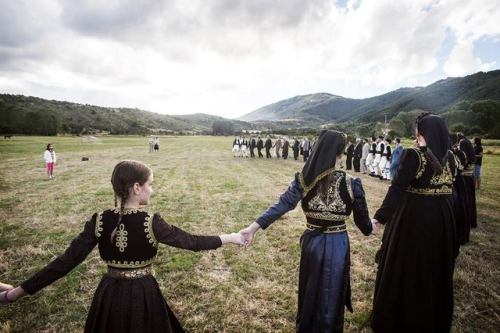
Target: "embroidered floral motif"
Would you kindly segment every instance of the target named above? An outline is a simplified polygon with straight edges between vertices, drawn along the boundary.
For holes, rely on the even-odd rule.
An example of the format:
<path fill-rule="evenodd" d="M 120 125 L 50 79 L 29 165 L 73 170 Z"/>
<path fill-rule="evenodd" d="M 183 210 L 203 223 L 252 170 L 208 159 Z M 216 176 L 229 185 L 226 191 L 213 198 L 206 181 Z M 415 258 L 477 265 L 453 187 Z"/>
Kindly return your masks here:
<path fill-rule="evenodd" d="M 143 267 L 149 265 L 154 261 L 155 257 L 149 259 L 140 261 L 128 261 L 110 260 L 106 260 L 105 262 L 108 266 L 112 267 L 121 268 L 136 268 Z"/>
<path fill-rule="evenodd" d="M 406 189 L 406 192 L 417 194 L 426 195 L 451 195 L 452 193 L 452 187 L 447 185 L 444 185 L 438 188 L 417 188 L 411 187 L 411 186 Z"/>
<path fill-rule="evenodd" d="M 430 181 L 430 184 L 434 186 L 443 185 L 451 185 L 453 181 L 453 177 L 450 168 L 448 161 L 446 163 L 441 174 L 439 175 L 433 176 Z"/>
<path fill-rule="evenodd" d="M 124 215 L 134 214 L 140 212 L 144 212 L 147 210 L 144 208 L 124 208 L 123 212 L 123 216 Z M 115 207 L 111 210 L 115 213 L 118 214 L 120 213 L 120 209 Z"/>
<path fill-rule="evenodd" d="M 316 219 L 332 221 L 345 221 L 348 217 L 348 216 L 341 214 L 337 214 L 329 212 L 304 212 L 307 218 L 308 217 Z"/>
<path fill-rule="evenodd" d="M 346 205 L 343 201 L 340 195 L 340 185 L 343 178 L 344 178 L 342 173 L 338 173 L 334 176 L 337 178 L 334 186 L 330 186 L 326 198 L 326 203 L 322 198 L 322 194 L 318 193 L 308 202 L 308 206 L 310 210 L 315 211 L 322 211 L 337 212 L 342 213 L 346 212 Z"/>
<path fill-rule="evenodd" d="M 102 230 L 103 232 L 103 226 L 102 228 L 103 222 L 102 217 L 103 219 L 102 213 L 99 213 L 96 219 L 95 230 L 95 234 L 98 239 L 101 235 Z"/>
<path fill-rule="evenodd" d="M 422 151 L 412 148 L 413 149 L 416 151 L 419 158 L 419 167 L 417 170 L 417 172 L 415 178 L 418 179 L 422 176 L 426 168 L 427 164 L 427 159 L 425 155 Z"/>
<path fill-rule="evenodd" d="M 124 252 L 124 251 L 127 246 L 127 237 L 128 233 L 125 229 L 125 227 L 123 223 L 121 223 L 117 232 L 116 242 L 116 246 L 118 247 L 120 252 Z"/>
<path fill-rule="evenodd" d="M 145 230 L 146 237 L 148 240 L 153 246 L 153 247 L 157 247 L 158 243 L 158 242 L 155 237 L 154 234 L 152 226 L 153 217 L 148 214 L 145 219 L 144 225 L 145 227 L 144 232 Z"/>

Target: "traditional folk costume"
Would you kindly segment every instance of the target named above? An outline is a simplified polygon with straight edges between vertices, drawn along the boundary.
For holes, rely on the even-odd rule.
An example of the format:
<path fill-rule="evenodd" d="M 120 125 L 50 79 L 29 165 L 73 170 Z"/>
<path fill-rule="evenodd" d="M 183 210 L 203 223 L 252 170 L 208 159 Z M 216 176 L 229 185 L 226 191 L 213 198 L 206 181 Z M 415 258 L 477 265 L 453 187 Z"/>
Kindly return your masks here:
<path fill-rule="evenodd" d="M 346 170 L 352 170 L 352 166 L 354 151 L 354 146 L 355 145 L 351 144 L 347 147 L 346 152 Z"/>
<path fill-rule="evenodd" d="M 444 121 L 441 117 L 431 115 L 421 118 L 418 126 L 427 143 L 427 147 L 405 149 L 403 154 L 401 164 L 380 208 L 373 217 L 385 225 L 381 248 L 377 255 L 378 263 L 378 270 L 376 278 L 371 325 L 375 333 L 410 332 L 442 333 L 450 331 L 453 311 L 453 277 L 455 258 L 458 252 L 456 246 L 452 186 L 456 171 L 455 159 L 449 148 L 448 132 Z M 443 173 L 434 176 L 433 163 L 427 149 L 431 149 L 438 161 L 442 161 Z"/>
<path fill-rule="evenodd" d="M 376 148 L 375 157 L 372 164 L 373 164 L 374 175 L 380 177 L 381 175 L 380 164 L 385 148 L 384 142 L 382 141 L 381 141 L 377 144 Z"/>
<path fill-rule="evenodd" d="M 295 139 L 293 145 L 293 150 L 294 160 L 297 160 L 299 155 L 300 147 L 300 141 L 297 139 Z"/>
<path fill-rule="evenodd" d="M 266 151 L 266 158 L 272 158 L 270 151 L 270 149 L 271 149 L 273 145 L 271 140 L 269 137 L 266 141 L 264 146 Z"/>
<path fill-rule="evenodd" d="M 343 332 L 344 306 L 352 312 L 350 282 L 350 259 L 349 240 L 346 229 L 346 221 L 353 211 L 354 221 L 363 234 L 370 235 L 372 228 L 360 178 L 353 178 L 343 171 L 335 170 L 334 167 L 337 154 L 341 153 L 344 137 L 340 132 L 328 131 L 320 135 L 316 146 L 301 172 L 297 174 L 286 192 L 281 195 L 279 201 L 258 218 L 256 222 L 265 229 L 285 213 L 295 208 L 298 202 L 302 200 L 302 208 L 306 216 L 307 228 L 301 238 L 301 254 L 299 283 L 298 310 L 296 320 L 296 331 L 300 333 L 320 333 Z M 328 180 L 326 195 L 321 192 L 319 184 Z"/>
<path fill-rule="evenodd" d="M 358 141 L 355 146 L 354 148 L 353 161 L 353 167 L 355 172 L 360 172 L 361 161 L 362 155 L 362 151 L 363 145 L 362 141 Z"/>
<path fill-rule="evenodd" d="M 366 165 L 371 176 L 375 176 L 375 172 L 374 163 L 376 153 L 377 143 L 374 141 L 373 140 L 370 146 L 369 153 L 366 160 Z"/>
<path fill-rule="evenodd" d="M 467 161 L 462 172 L 464 178 L 467 204 L 466 217 L 468 220 L 471 228 L 476 228 L 477 226 L 476 198 L 475 187 L 474 173 L 475 165 L 475 155 L 474 148 L 471 142 L 467 138 L 462 136 L 459 143 L 459 149 L 464 152 L 467 158 Z"/>
<path fill-rule="evenodd" d="M 222 245 L 219 236 L 195 236 L 167 223 L 157 214 L 151 215 L 143 210 L 125 210 L 114 241 L 110 241 L 111 233 L 117 225 L 119 214 L 117 208 L 96 214 L 86 223 L 83 231 L 73 241 L 65 252 L 20 286 L 29 294 L 33 294 L 65 275 L 83 261 L 96 245 L 98 244 L 100 256 L 108 267 L 108 271 L 101 280 L 94 295 L 85 326 L 85 332 L 184 332 L 177 319 L 165 300 L 153 275 L 152 264 L 156 257 L 159 243 L 195 251 L 215 249 Z"/>
<path fill-rule="evenodd" d="M 263 142 L 263 140 L 259 137 L 257 141 L 257 145 L 258 157 L 261 158 L 263 157 L 263 155 L 261 151 L 264 147 Z"/>
<path fill-rule="evenodd" d="M 310 142 L 306 137 L 302 142 L 301 147 L 303 157 L 303 161 L 306 162 L 308 160 L 310 152 L 311 147 Z"/>
<path fill-rule="evenodd" d="M 248 150 L 248 141 L 244 139 L 241 142 L 241 150 L 240 157 L 249 157 Z"/>
<path fill-rule="evenodd" d="M 391 149 L 390 145 L 385 141 L 383 142 L 384 146 L 384 149 L 382 154 L 381 155 L 380 164 L 379 162 L 380 179 L 387 180 L 391 179 L 390 178 L 390 167 Z"/>
<path fill-rule="evenodd" d="M 290 145 L 288 140 L 284 140 L 283 149 L 283 153 L 282 155 L 284 160 L 288 159 L 289 149 Z"/>
<path fill-rule="evenodd" d="M 370 153 L 369 154 L 370 148 L 370 144 L 367 142 L 365 142 L 362 147 L 362 156 L 360 162 L 361 171 L 364 175 L 365 174 L 368 172 L 367 167 L 367 159 Z"/>
<path fill-rule="evenodd" d="M 463 174 L 464 168 L 467 163 L 467 157 L 465 153 L 457 148 L 453 150 L 457 167 L 457 174 L 453 183 L 455 191 L 454 202 L 454 206 L 456 226 L 456 236 L 458 245 L 463 245 L 469 242 L 471 225 L 468 216 L 469 209 L 468 204 L 469 197 L 466 185 L 466 181 Z"/>
<path fill-rule="evenodd" d="M 233 150 L 232 148 L 233 155 L 234 157 L 238 157 L 240 154 L 240 143 L 239 139 L 235 138 L 233 142 Z"/>
<path fill-rule="evenodd" d="M 250 156 L 251 158 L 255 158 L 255 155 L 254 150 L 256 147 L 256 142 L 254 138 L 251 138 L 250 142 L 249 146 L 250 144 Z"/>

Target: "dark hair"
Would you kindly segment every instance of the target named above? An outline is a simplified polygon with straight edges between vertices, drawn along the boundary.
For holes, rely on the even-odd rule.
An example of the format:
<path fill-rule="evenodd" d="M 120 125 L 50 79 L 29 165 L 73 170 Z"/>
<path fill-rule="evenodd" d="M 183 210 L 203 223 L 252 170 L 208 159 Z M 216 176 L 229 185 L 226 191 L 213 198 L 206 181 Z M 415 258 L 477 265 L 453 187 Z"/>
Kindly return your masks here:
<path fill-rule="evenodd" d="M 371 140 L 372 138 L 372 141 L 376 141 L 376 137 L 372 136 Z"/>
<path fill-rule="evenodd" d="M 152 173 L 152 171 L 148 166 L 141 162 L 132 160 L 125 160 L 120 162 L 115 166 L 111 177 L 111 181 L 114 193 L 114 203 L 117 208 L 117 198 L 120 198 L 120 206 L 119 217 L 110 239 L 113 242 L 117 231 L 122 219 L 124 211 L 124 205 L 129 196 L 129 189 L 136 183 L 142 185 L 146 182 Z"/>
<path fill-rule="evenodd" d="M 440 175 L 443 171 L 443 167 L 441 163 L 438 159 L 434 154 L 431 149 L 427 146 L 425 150 L 423 151 L 425 155 L 430 162 L 430 164 L 433 170 L 433 175 Z M 426 117 L 432 115 L 432 113 L 430 112 L 422 112 L 416 119 L 416 127 L 419 134 L 423 136 L 423 134 L 421 126 L 421 121 Z"/>
<path fill-rule="evenodd" d="M 477 137 L 475 137 L 474 140 L 474 144 L 477 145 L 481 145 L 481 138 Z"/>
<path fill-rule="evenodd" d="M 50 146 L 53 144 L 49 143 L 48 143 L 46 147 L 46 150 L 50 150 L 49 147 Z"/>
<path fill-rule="evenodd" d="M 401 140 L 400 138 L 396 138 L 395 140 L 398 144 L 399 142 L 400 144 Z"/>
<path fill-rule="evenodd" d="M 323 197 L 323 198 L 327 196 L 328 192 L 329 189 L 335 177 L 335 172 L 331 172 L 328 176 L 323 178 L 318 184 L 318 188 L 317 190 Z M 346 140 L 347 136 L 344 134 L 342 143 L 341 144 L 339 148 L 340 153 L 344 151 L 346 146 Z"/>
<path fill-rule="evenodd" d="M 387 138 L 386 141 L 390 144 L 392 141 L 390 138 Z"/>

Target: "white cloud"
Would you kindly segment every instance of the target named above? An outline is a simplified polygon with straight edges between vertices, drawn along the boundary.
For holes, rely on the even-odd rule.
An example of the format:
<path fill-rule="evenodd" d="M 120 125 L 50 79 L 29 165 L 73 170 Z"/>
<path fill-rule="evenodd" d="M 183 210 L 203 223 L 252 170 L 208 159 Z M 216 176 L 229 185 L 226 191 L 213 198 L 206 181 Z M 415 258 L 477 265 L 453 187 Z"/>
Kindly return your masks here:
<path fill-rule="evenodd" d="M 495 64 L 482 62 L 480 55 L 474 56 L 473 42 L 485 36 L 494 38 L 500 36 L 500 12 L 495 0 L 465 1 L 348 1 L 344 7 L 335 7 L 331 0 L 294 1 L 238 0 L 214 1 L 199 0 L 185 1 L 95 1 L 46 0 L 33 3 L 25 1 L 0 1 L 0 91 L 109 106 L 131 106 L 164 113 L 182 113 L 203 112 L 235 117 L 272 102 L 299 94 L 318 92 L 328 92 L 349 97 L 370 97 L 408 84 L 421 85 L 429 84 L 437 71 L 455 76 L 494 68 Z M 448 30 L 455 36 L 455 44 L 444 62 L 437 58 Z"/>

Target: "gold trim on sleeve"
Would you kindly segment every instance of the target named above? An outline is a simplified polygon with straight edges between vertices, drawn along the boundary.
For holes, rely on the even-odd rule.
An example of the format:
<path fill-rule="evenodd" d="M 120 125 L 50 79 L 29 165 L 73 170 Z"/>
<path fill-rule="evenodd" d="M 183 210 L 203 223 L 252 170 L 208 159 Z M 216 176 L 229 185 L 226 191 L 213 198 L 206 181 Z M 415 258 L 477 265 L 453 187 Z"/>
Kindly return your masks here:
<path fill-rule="evenodd" d="M 95 230 L 95 234 L 98 239 L 101 235 L 102 230 L 103 232 L 103 226 L 102 228 L 103 222 L 102 217 L 103 219 L 102 212 L 100 212 L 96 218 Z"/>

